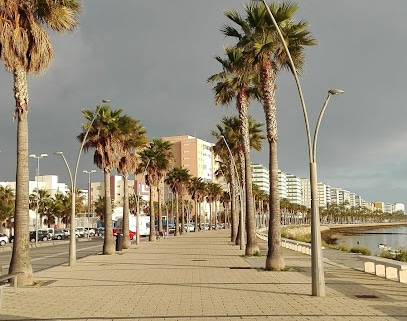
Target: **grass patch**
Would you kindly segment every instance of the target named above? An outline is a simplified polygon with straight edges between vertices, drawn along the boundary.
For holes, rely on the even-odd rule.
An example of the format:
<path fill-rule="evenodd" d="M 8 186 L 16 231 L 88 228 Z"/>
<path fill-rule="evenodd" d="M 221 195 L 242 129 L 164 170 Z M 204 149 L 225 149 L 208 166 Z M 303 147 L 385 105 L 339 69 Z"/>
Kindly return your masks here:
<path fill-rule="evenodd" d="M 379 254 L 379 256 L 384 258 L 396 260 L 402 262 L 407 262 L 407 250 L 403 249 L 395 252 L 383 251 Z"/>
<path fill-rule="evenodd" d="M 43 280 L 34 280 L 32 286 L 43 286 L 48 283 L 46 282 L 48 281 Z"/>
<path fill-rule="evenodd" d="M 351 251 L 350 247 L 345 244 L 339 244 L 341 245 L 337 245 L 335 248 L 342 251 L 346 252 L 350 252 Z"/>
<path fill-rule="evenodd" d="M 350 252 L 355 253 L 361 253 L 363 255 L 371 255 L 371 251 L 367 248 L 362 246 L 356 246 L 358 247 L 354 247 L 350 249 Z"/>
<path fill-rule="evenodd" d="M 255 257 L 261 257 L 264 255 L 259 251 L 256 252 L 252 255 Z"/>

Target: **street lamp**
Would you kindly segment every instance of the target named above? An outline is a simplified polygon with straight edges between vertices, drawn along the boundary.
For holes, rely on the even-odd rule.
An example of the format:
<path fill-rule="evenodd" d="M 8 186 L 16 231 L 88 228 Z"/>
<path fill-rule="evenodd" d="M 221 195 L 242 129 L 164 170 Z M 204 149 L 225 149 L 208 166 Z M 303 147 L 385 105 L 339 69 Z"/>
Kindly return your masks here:
<path fill-rule="evenodd" d="M 29 157 L 32 158 L 36 158 L 37 160 L 37 166 L 36 185 L 37 192 L 36 205 L 36 217 L 35 222 L 36 236 L 35 243 L 37 247 L 38 239 L 38 224 L 39 206 L 39 186 L 38 182 L 39 178 L 39 160 L 43 158 L 48 156 L 49 155 L 44 153 L 37 156 L 36 154 L 30 154 Z"/>
<path fill-rule="evenodd" d="M 256 1 L 261 1 L 264 5 L 269 15 L 287 54 L 292 72 L 295 80 L 301 103 L 305 123 L 307 138 L 310 167 L 311 206 L 311 261 L 312 283 L 312 296 L 325 297 L 325 285 L 323 265 L 322 247 L 318 203 L 317 182 L 316 148 L 317 137 L 320 124 L 331 95 L 342 94 L 344 91 L 337 89 L 328 90 L 328 96 L 320 112 L 312 142 L 310 132 L 306 106 L 296 68 L 293 62 L 291 55 L 281 31 L 270 9 L 265 0 L 253 0 Z"/>
<path fill-rule="evenodd" d="M 90 179 L 91 174 L 96 172 L 96 170 L 92 170 L 88 171 L 89 170 L 84 170 L 83 173 L 87 173 L 88 175 L 88 226 L 89 224 L 89 218 L 91 214 L 91 177 Z M 90 233 L 88 229 L 88 238 L 90 237 Z M 87 227 L 90 228 L 90 226 Z"/>
<path fill-rule="evenodd" d="M 245 250 L 244 245 L 244 223 L 243 202 L 243 190 L 241 185 L 240 184 L 239 173 L 237 169 L 234 157 L 226 140 L 224 136 L 222 134 L 221 136 L 222 138 L 225 143 L 231 158 L 236 175 L 238 183 L 239 190 L 240 206 L 240 248 L 241 250 Z"/>
<path fill-rule="evenodd" d="M 85 134 L 83 138 L 82 143 L 79 150 L 75 168 L 74 176 L 73 176 L 67 161 L 62 151 L 55 152 L 54 154 L 62 157 L 67 168 L 69 174 L 71 185 L 71 204 L 70 227 L 70 231 L 69 262 L 69 266 L 73 266 L 76 262 L 76 246 L 75 209 L 75 201 L 76 197 L 75 195 L 77 172 L 81 154 L 89 132 L 91 128 L 93 123 L 97 117 L 99 113 L 101 106 L 98 106 L 96 110 Z M 110 100 L 104 100 L 101 102 L 106 103 L 110 102 Z"/>

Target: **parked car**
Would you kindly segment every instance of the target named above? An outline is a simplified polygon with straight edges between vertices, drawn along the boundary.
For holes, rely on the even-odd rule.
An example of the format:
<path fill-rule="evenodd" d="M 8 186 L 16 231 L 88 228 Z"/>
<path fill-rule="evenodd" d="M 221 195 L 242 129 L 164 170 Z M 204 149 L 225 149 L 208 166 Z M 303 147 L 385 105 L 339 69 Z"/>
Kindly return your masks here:
<path fill-rule="evenodd" d="M 98 236 L 104 236 L 105 232 L 105 231 L 104 227 L 98 227 L 95 231 L 95 235 Z"/>
<path fill-rule="evenodd" d="M 115 241 L 116 239 L 118 234 L 122 234 L 122 230 L 118 228 L 113 228 L 113 236 Z M 132 231 L 129 230 L 129 236 L 130 240 L 136 240 L 137 234 L 136 236 L 136 232 Z"/>
<path fill-rule="evenodd" d="M 46 240 L 51 240 L 52 238 L 53 233 L 51 235 L 50 230 L 51 229 L 45 228 L 43 229 L 38 229 L 38 235 L 46 236 L 47 238 Z M 43 239 L 44 240 L 45 242 L 45 239 Z M 53 232 L 53 228 L 52 231 Z"/>
<path fill-rule="evenodd" d="M 76 227 L 75 230 L 76 237 L 85 237 L 85 228 L 83 227 Z"/>
<path fill-rule="evenodd" d="M 8 242 L 9 244 L 9 238 L 6 234 L 2 233 L 0 233 L 0 246 L 5 246 Z"/>
<path fill-rule="evenodd" d="M 94 228 L 92 228 L 86 227 L 85 230 L 85 236 L 89 236 L 91 237 L 95 236 L 96 232 Z"/>
<path fill-rule="evenodd" d="M 38 230 L 38 241 L 46 241 L 50 239 L 50 237 L 48 233 L 41 230 Z M 36 240 L 36 231 L 31 231 L 30 230 L 29 235 L 30 242 L 35 242 Z"/>
<path fill-rule="evenodd" d="M 195 230 L 195 224 L 193 223 L 185 223 L 184 226 L 184 230 L 185 232 L 189 231 L 190 232 L 194 232 Z M 180 223 L 179 228 L 181 228 L 182 224 L 181 225 Z"/>
<path fill-rule="evenodd" d="M 65 233 L 63 229 L 57 229 L 53 231 L 55 232 L 54 233 L 52 238 L 54 239 L 61 240 L 66 238 L 66 237 Z"/>

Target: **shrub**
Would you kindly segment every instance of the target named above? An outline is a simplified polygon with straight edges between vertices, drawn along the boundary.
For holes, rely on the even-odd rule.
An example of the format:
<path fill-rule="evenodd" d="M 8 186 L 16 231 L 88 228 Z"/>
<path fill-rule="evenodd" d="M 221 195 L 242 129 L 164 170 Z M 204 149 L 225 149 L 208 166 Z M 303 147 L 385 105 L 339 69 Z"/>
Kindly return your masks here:
<path fill-rule="evenodd" d="M 383 258 L 391 259 L 395 259 L 395 255 L 394 255 L 391 253 L 387 251 L 381 251 L 381 253 L 379 253 L 379 256 Z"/>
<path fill-rule="evenodd" d="M 400 261 L 403 262 L 407 262 L 407 250 L 400 250 L 400 252 L 396 254 L 395 259 Z"/>
<path fill-rule="evenodd" d="M 361 253 L 363 255 L 371 255 L 371 251 L 367 248 L 362 246 L 356 246 L 358 247 L 354 247 L 350 249 L 350 252 L 355 253 Z"/>
<path fill-rule="evenodd" d="M 344 244 L 339 244 L 341 245 L 338 245 L 337 244 L 336 249 L 346 252 L 350 252 L 351 250 L 348 245 Z"/>

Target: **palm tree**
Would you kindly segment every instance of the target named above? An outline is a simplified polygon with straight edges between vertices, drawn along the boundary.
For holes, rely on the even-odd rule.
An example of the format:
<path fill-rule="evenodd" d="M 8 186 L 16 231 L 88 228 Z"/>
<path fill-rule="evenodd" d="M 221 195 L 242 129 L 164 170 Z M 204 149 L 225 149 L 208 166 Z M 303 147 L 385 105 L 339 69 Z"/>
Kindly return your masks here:
<path fill-rule="evenodd" d="M 53 30 L 58 32 L 71 31 L 78 25 L 78 16 L 81 11 L 81 6 L 76 0 L 66 1 L 53 0 L 47 1 L 9 1 L 4 0 L 0 1 L 1 13 L 0 26 L 1 34 L 0 41 L 1 59 L 4 63 L 7 70 L 13 74 L 13 85 L 15 101 L 14 119 L 17 119 L 17 152 L 15 217 L 14 218 L 15 228 L 14 243 L 9 272 L 25 272 L 17 278 L 20 285 L 31 285 L 33 281 L 33 275 L 29 250 L 29 211 L 28 207 L 29 197 L 28 144 L 28 122 L 27 118 L 28 108 L 28 88 L 27 75 L 34 74 L 39 74 L 45 71 L 51 63 L 53 56 L 52 46 L 47 30 Z"/>
<path fill-rule="evenodd" d="M 140 152 L 141 162 L 140 166 L 137 169 L 137 173 L 145 173 L 145 177 L 146 183 L 149 187 L 150 197 L 149 203 L 150 217 L 150 230 L 149 241 L 156 241 L 155 228 L 154 196 L 154 191 L 159 192 L 158 198 L 161 199 L 159 186 L 165 176 L 165 174 L 171 166 L 173 160 L 173 156 L 171 148 L 173 143 L 160 139 L 153 139 L 149 148 L 146 148 Z M 159 205 L 159 211 L 158 224 L 162 223 L 161 209 Z M 162 225 L 161 226 L 161 232 L 162 230 Z"/>
<path fill-rule="evenodd" d="M 29 209 L 34 210 L 38 209 L 38 214 L 40 218 L 40 221 L 42 221 L 42 218 L 48 214 L 48 208 L 51 197 L 48 191 L 44 189 L 40 189 L 39 188 L 38 193 L 34 193 L 29 196 Z"/>
<path fill-rule="evenodd" d="M 3 227 L 4 226 L 11 229 L 13 226 L 12 222 L 12 218 L 14 218 L 15 204 L 15 195 L 13 189 L 12 190 L 10 186 L 3 187 L 5 186 L 0 186 L 0 219 L 3 223 Z M 12 232 L 11 234 L 8 236 L 11 236 Z"/>
<path fill-rule="evenodd" d="M 195 221 L 195 229 L 196 233 L 198 231 L 198 227 L 200 223 L 200 205 L 206 193 L 206 183 L 200 178 L 194 177 L 190 179 L 190 183 L 188 188 L 188 192 L 191 194 L 191 198 L 194 202 L 195 214 L 194 223 Z"/>
<path fill-rule="evenodd" d="M 103 254 L 110 255 L 115 253 L 115 243 L 111 232 L 113 228 L 112 219 L 112 211 L 110 185 L 110 177 L 111 170 L 117 168 L 122 154 L 123 143 L 127 138 L 133 127 L 128 125 L 131 123 L 128 116 L 122 116 L 123 109 L 112 110 L 108 105 L 101 105 L 97 107 L 96 111 L 86 110 L 83 111 L 83 117 L 89 121 L 83 128 L 83 132 L 76 137 L 81 143 L 84 139 L 85 135 L 89 125 L 91 127 L 84 143 L 84 151 L 86 152 L 91 149 L 95 149 L 94 156 L 94 164 L 103 170 L 105 191 L 104 199 L 105 203 L 104 213 L 105 223 L 105 233 L 103 249 Z M 90 122 L 94 119 L 93 123 Z M 95 119 L 95 113 L 97 114 Z"/>
<path fill-rule="evenodd" d="M 207 184 L 207 195 L 208 201 L 210 204 L 210 225 L 209 229 L 212 229 L 212 221 L 214 221 L 214 225 L 216 230 L 218 225 L 217 207 L 217 203 L 218 203 L 223 192 L 221 185 L 217 183 L 210 182 L 208 183 Z"/>
<path fill-rule="evenodd" d="M 119 162 L 118 171 L 123 177 L 124 190 L 123 193 L 123 222 L 122 231 L 124 236 L 123 243 L 123 248 L 125 249 L 130 248 L 131 244 L 129 233 L 129 218 L 130 212 L 129 195 L 128 180 L 129 174 L 135 172 L 140 162 L 140 158 L 138 154 L 139 151 L 146 147 L 149 141 L 146 135 L 146 129 L 141 125 L 139 120 L 129 118 L 130 124 L 133 128 L 129 130 L 130 134 L 123 143 L 122 150 L 122 156 Z"/>
<path fill-rule="evenodd" d="M 167 177 L 165 179 L 165 183 L 170 186 L 171 189 L 175 196 L 176 207 L 175 216 L 175 236 L 180 235 L 179 222 L 179 203 L 181 203 L 183 208 L 184 201 L 183 203 L 183 197 L 188 188 L 191 179 L 191 175 L 188 169 L 178 167 L 174 167 L 172 170 L 167 173 Z M 184 229 L 185 220 L 184 216 L 184 212 L 182 210 L 181 221 L 181 234 L 183 233 Z"/>
<path fill-rule="evenodd" d="M 275 95 L 276 86 L 275 81 L 277 73 L 281 70 L 291 70 L 289 59 L 284 49 L 266 9 L 263 5 L 252 4 L 244 6 L 246 17 L 242 18 L 237 11 L 226 11 L 225 15 L 240 27 L 241 31 L 227 25 L 223 30 L 224 35 L 237 38 L 239 47 L 243 47 L 246 53 L 251 53 L 251 58 L 247 58 L 249 63 L 258 66 L 260 78 L 262 102 L 266 120 L 267 134 L 269 149 L 270 195 L 270 213 L 268 243 L 268 253 L 266 261 L 266 270 L 280 270 L 286 268 L 281 247 L 279 194 L 278 193 L 277 126 Z M 276 3 L 269 6 L 286 39 L 287 45 L 290 51 L 297 70 L 301 71 L 305 61 L 304 46 L 315 45 L 316 41 L 307 29 L 308 23 L 303 20 L 295 24 L 293 16 L 299 6 L 291 3 Z"/>
<path fill-rule="evenodd" d="M 228 105 L 234 97 L 236 100 L 236 106 L 239 113 L 240 124 L 242 161 L 240 163 L 242 170 L 245 191 L 247 242 L 245 252 L 246 255 L 252 255 L 259 251 L 255 233 L 254 214 L 254 207 L 252 193 L 252 180 L 251 171 L 249 130 L 248 117 L 248 108 L 251 98 L 259 98 L 259 93 L 256 81 L 257 74 L 252 70 L 251 65 L 246 63 L 244 52 L 240 48 L 234 47 L 225 47 L 227 59 L 223 59 L 218 56 L 214 58 L 222 64 L 223 71 L 210 77 L 208 82 L 218 82 L 213 89 L 215 93 L 215 105 L 219 104 Z"/>
<path fill-rule="evenodd" d="M 235 116 L 226 116 L 222 118 L 221 124 L 216 125 L 218 131 L 211 131 L 211 135 L 217 139 L 217 141 L 213 147 L 213 151 L 215 155 L 219 156 L 222 162 L 218 162 L 219 166 L 218 173 L 221 173 L 225 178 L 230 186 L 231 198 L 232 225 L 231 232 L 231 241 L 237 245 L 240 245 L 240 238 L 236 237 L 240 234 L 240 229 L 243 223 L 237 213 L 237 195 L 242 200 L 241 205 L 243 204 L 241 192 L 243 187 L 240 183 L 238 169 L 235 162 L 235 157 L 238 152 L 240 143 L 240 120 Z M 243 206 L 241 206 L 239 211 L 243 211 Z M 226 141 L 228 145 L 224 142 Z"/>

